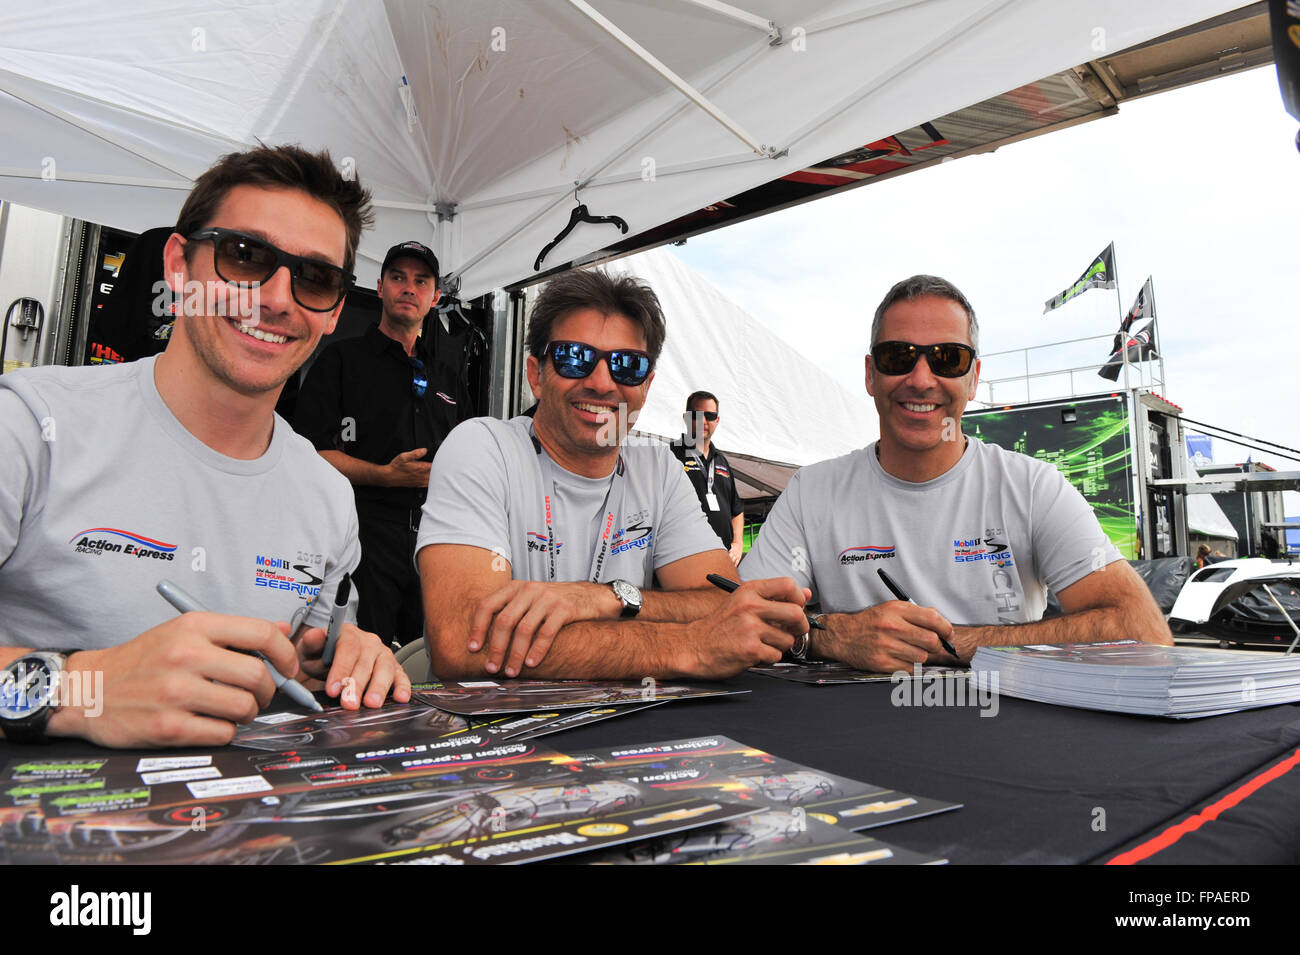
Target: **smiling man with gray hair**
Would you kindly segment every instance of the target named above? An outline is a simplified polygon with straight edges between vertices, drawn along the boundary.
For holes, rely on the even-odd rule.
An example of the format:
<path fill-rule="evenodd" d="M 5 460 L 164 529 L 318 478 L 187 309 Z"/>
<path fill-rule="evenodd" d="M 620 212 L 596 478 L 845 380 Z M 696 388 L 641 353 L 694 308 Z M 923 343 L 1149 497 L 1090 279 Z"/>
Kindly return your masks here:
<path fill-rule="evenodd" d="M 893 672 L 920 663 L 954 663 L 941 641 L 948 641 L 964 661 L 981 645 L 1079 642 L 1132 638 L 1171 645 L 1169 629 L 1144 584 L 1105 535 L 1086 501 L 1052 465 L 963 436 L 960 419 L 979 382 L 978 325 L 973 307 L 953 284 L 937 276 L 917 275 L 893 285 L 876 310 L 866 368 L 866 390 L 874 398 L 880 421 L 880 439 L 864 449 L 799 470 L 774 506 L 753 549 L 739 567 L 743 580 L 789 575 L 822 605 L 825 631 L 813 630 L 809 644 L 794 647 L 797 655 L 837 659 L 866 670 Z M 1043 621 L 1048 587 L 1057 595 L 1065 615 Z M 915 603 L 896 598 L 879 573 L 883 569 Z"/>

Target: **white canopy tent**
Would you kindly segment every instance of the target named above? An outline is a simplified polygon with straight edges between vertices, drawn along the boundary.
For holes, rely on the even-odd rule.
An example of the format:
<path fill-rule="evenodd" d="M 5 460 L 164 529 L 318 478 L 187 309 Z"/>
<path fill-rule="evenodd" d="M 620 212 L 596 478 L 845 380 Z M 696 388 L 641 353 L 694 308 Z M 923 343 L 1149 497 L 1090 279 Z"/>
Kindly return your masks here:
<path fill-rule="evenodd" d="M 1204 536 L 1229 540 L 1239 540 L 1239 535 L 1220 505 L 1211 494 L 1187 494 L 1186 498 L 1187 526 L 1189 533 L 1199 534 Z"/>
<path fill-rule="evenodd" d="M 217 155 L 262 141 L 324 147 L 375 191 L 379 224 L 362 242 L 358 278 L 371 285 L 384 250 L 400 239 L 424 239 L 460 279 L 463 299 L 537 275 L 537 256 L 567 223 L 576 195 L 596 215 L 619 215 L 635 234 L 843 151 L 1080 63 L 1234 8 L 1235 0 L 1081 0 L 737 0 L 739 6 L 712 0 L 274 0 L 142 0 L 110 6 L 83 0 L 6 7 L 0 19 L 0 198 L 132 231 L 171 223 L 192 181 Z M 621 236 L 613 225 L 580 225 L 541 262 L 542 271 L 588 256 Z"/>
<path fill-rule="evenodd" d="M 844 454 L 873 441 L 878 434 L 877 413 L 864 391 L 854 396 L 747 313 L 667 249 L 662 248 L 619 260 L 609 266 L 610 271 L 626 272 L 647 281 L 659 297 L 665 312 L 667 335 L 648 398 L 635 429 L 672 440 L 682 435 L 685 398 L 698 389 L 717 394 L 721 419 L 717 442 L 725 451 L 767 461 L 800 466 Z M 870 330 L 863 325 L 863 354 Z"/>

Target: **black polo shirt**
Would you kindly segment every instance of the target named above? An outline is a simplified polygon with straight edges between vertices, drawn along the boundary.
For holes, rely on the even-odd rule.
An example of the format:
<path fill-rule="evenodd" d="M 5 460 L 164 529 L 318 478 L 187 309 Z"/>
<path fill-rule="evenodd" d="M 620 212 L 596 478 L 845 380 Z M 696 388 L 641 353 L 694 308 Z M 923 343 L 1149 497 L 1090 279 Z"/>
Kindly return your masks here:
<path fill-rule="evenodd" d="M 723 542 L 723 546 L 729 549 L 733 542 L 732 519 L 743 511 L 743 505 L 737 492 L 729 463 L 724 454 L 711 443 L 709 455 L 703 456 L 682 437 L 671 444 L 672 451 L 683 463 L 684 469 L 700 500 L 702 508 L 711 526 Z M 713 470 L 713 490 L 718 504 L 718 510 L 710 510 L 706 499 L 710 470 Z"/>
<path fill-rule="evenodd" d="M 321 352 L 304 381 L 297 402 L 294 427 L 319 450 L 336 450 L 376 464 L 387 464 L 399 453 L 422 447 L 429 449 L 424 460 L 430 460 L 447 434 L 456 424 L 472 415 L 469 399 L 455 371 L 430 355 L 423 337 L 418 338 L 414 357 L 423 362 L 422 377 L 428 381 L 421 397 L 414 386 L 416 370 L 401 344 L 385 335 L 375 324 L 361 336 L 332 342 Z M 427 489 L 354 486 L 357 500 L 401 508 L 420 508 Z"/>

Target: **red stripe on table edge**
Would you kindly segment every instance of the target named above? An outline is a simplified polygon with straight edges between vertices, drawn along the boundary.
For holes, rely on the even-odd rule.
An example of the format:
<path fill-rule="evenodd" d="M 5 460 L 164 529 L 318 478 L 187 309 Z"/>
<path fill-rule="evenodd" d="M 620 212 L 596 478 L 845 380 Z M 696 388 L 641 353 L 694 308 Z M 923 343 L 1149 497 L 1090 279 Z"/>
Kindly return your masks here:
<path fill-rule="evenodd" d="M 1192 816 L 1167 829 L 1153 838 L 1107 861 L 1106 865 L 1128 865 L 1144 860 L 1173 845 L 1185 835 L 1198 829 L 1208 822 L 1216 820 L 1221 813 L 1236 806 L 1268 783 L 1280 777 L 1300 764 L 1300 749 L 1296 749 L 1288 758 L 1255 777 Z"/>

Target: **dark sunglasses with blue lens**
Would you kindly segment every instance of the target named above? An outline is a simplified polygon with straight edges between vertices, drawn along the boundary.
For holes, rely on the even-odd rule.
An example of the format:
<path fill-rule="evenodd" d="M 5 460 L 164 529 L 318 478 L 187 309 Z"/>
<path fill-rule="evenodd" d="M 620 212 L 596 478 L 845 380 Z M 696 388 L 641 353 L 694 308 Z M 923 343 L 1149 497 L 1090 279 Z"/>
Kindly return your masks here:
<path fill-rule="evenodd" d="M 620 385 L 637 386 L 644 382 L 652 370 L 653 362 L 646 352 L 633 349 L 619 349 L 611 351 L 603 351 L 581 342 L 556 341 L 547 345 L 546 351 L 556 372 L 563 377 L 577 379 L 588 377 L 594 370 L 599 361 L 605 360 L 608 365 L 611 379 Z"/>
<path fill-rule="evenodd" d="M 425 366 L 422 360 L 409 356 L 408 360 L 412 366 L 413 382 L 412 382 L 414 394 L 418 397 L 423 397 L 427 391 L 428 383 L 428 379 L 425 370 Z"/>

